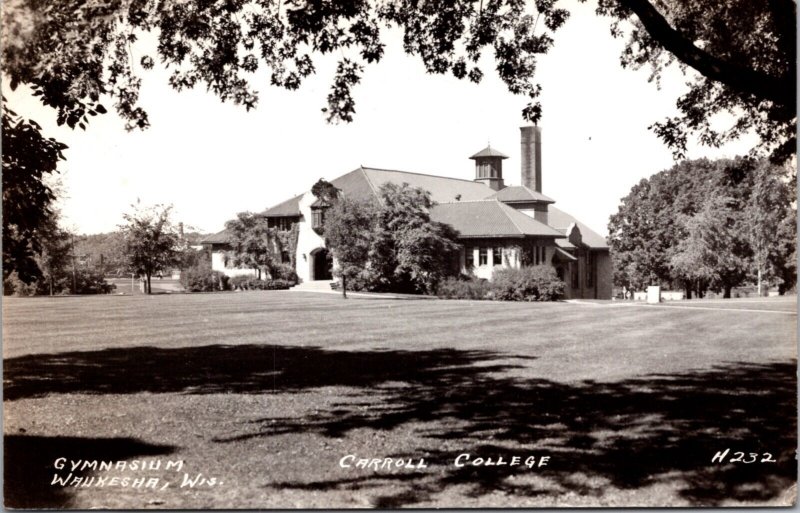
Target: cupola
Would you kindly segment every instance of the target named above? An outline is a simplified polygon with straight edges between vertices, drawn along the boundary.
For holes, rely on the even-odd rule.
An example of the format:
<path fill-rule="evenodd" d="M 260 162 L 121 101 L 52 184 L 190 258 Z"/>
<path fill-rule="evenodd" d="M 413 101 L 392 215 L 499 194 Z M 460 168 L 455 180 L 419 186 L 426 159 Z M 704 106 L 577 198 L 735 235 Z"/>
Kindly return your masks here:
<path fill-rule="evenodd" d="M 502 161 L 509 157 L 494 149 L 489 145 L 484 149 L 469 158 L 475 161 L 475 177 L 474 181 L 483 183 L 496 191 L 504 188 L 504 184 L 502 170 Z"/>

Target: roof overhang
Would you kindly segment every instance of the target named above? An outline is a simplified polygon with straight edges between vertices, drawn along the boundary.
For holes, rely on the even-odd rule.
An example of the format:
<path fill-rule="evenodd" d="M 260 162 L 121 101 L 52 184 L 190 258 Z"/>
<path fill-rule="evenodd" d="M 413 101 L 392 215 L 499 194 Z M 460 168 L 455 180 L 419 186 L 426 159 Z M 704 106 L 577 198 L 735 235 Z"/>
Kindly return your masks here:
<path fill-rule="evenodd" d="M 559 260 L 566 261 L 577 261 L 578 259 L 574 256 L 570 254 L 566 251 L 556 246 L 555 251 L 555 255 Z"/>

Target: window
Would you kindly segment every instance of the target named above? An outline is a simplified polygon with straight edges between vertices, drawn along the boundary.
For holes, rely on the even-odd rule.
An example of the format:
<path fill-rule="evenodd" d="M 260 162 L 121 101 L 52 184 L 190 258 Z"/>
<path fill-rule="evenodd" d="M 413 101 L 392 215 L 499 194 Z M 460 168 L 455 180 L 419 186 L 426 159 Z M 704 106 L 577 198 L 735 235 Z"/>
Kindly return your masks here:
<path fill-rule="evenodd" d="M 498 265 L 502 265 L 502 251 L 503 251 L 502 247 L 496 247 L 494 248 L 493 249 L 493 265 L 497 266 Z"/>
<path fill-rule="evenodd" d="M 465 266 L 468 271 L 474 267 L 474 248 L 469 246 L 465 250 Z"/>
<path fill-rule="evenodd" d="M 278 218 L 268 218 L 268 227 L 272 228 L 276 228 L 281 231 L 287 231 L 291 229 L 296 219 L 289 217 L 280 217 Z"/>
<path fill-rule="evenodd" d="M 544 246 L 535 245 L 533 248 L 534 257 L 533 260 L 534 265 L 544 265 L 546 257 L 546 251 Z"/>
<path fill-rule="evenodd" d="M 312 209 L 312 229 L 319 229 L 323 227 L 324 221 L 324 210 L 320 209 Z"/>
<path fill-rule="evenodd" d="M 485 247 L 481 247 L 479 250 L 479 266 L 483 266 L 488 264 L 488 249 Z"/>
<path fill-rule="evenodd" d="M 289 253 L 286 251 L 282 251 L 281 254 L 281 262 L 284 263 L 290 263 L 291 259 Z"/>

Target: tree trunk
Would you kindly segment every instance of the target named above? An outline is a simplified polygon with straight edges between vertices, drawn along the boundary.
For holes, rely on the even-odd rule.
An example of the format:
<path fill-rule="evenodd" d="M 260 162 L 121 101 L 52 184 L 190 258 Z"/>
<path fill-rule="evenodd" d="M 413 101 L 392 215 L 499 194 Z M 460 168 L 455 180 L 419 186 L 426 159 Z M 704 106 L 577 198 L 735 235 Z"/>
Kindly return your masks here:
<path fill-rule="evenodd" d="M 49 295 L 52 296 L 54 295 L 54 290 L 53 292 L 54 286 L 53 280 L 54 281 L 52 274 L 51 274 L 48 281 L 49 281 Z"/>
<path fill-rule="evenodd" d="M 151 295 L 151 274 L 147 272 L 146 276 L 145 293 L 149 295 L 150 293 Z"/>
<path fill-rule="evenodd" d="M 692 288 L 690 283 L 686 283 L 688 284 L 685 284 L 685 289 L 686 299 L 691 299 L 692 297 Z"/>
<path fill-rule="evenodd" d="M 758 297 L 762 297 L 762 273 L 760 268 L 758 269 L 757 278 L 757 293 Z"/>
<path fill-rule="evenodd" d="M 727 299 L 731 298 L 731 294 L 732 286 L 728 285 L 725 285 L 724 288 L 723 298 Z"/>
<path fill-rule="evenodd" d="M 342 278 L 342 294 L 344 299 L 347 299 L 346 288 L 346 277 L 343 273 Z"/>

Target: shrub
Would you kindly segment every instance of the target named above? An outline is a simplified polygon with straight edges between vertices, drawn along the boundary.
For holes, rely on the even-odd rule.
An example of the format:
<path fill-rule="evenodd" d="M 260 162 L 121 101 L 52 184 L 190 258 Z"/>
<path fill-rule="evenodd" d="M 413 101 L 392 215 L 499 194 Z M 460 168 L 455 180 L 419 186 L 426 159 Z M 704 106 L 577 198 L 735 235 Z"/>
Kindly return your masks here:
<path fill-rule="evenodd" d="M 229 285 L 230 289 L 235 290 L 250 290 L 255 288 L 251 282 L 257 281 L 261 281 L 249 275 L 238 275 L 230 278 L 229 281 Z"/>
<path fill-rule="evenodd" d="M 17 272 L 13 271 L 8 277 L 3 280 L 3 295 L 30 296 L 37 294 L 37 282 L 35 281 L 30 284 L 24 283 L 18 276 Z"/>
<path fill-rule="evenodd" d="M 288 282 L 292 284 L 292 286 L 297 284 L 299 280 L 294 268 L 288 264 L 282 263 L 274 266 L 271 271 L 271 276 L 273 280 L 280 280 Z"/>
<path fill-rule="evenodd" d="M 470 277 L 462 277 L 457 278 L 453 277 L 447 278 L 439 283 L 437 290 L 437 296 L 442 298 L 451 299 L 475 299 L 479 300 L 486 299 L 492 299 L 492 287 L 487 280 Z"/>
<path fill-rule="evenodd" d="M 75 275 L 75 283 L 76 289 L 71 291 L 71 293 L 78 294 L 109 294 L 117 287 L 113 284 L 108 283 L 100 272 L 83 269 L 79 269 Z M 70 290 L 73 284 L 71 280 L 67 280 Z"/>
<path fill-rule="evenodd" d="M 83 294 L 109 294 L 117 287 L 113 284 L 108 283 L 100 272 L 86 269 L 76 269 L 74 281 L 71 273 L 61 273 L 52 280 L 52 295 Z M 12 272 L 3 282 L 4 295 L 26 296 L 43 295 L 49 295 L 51 283 L 47 277 L 43 277 L 36 281 L 26 284 L 19 279 L 16 272 Z M 76 288 L 73 290 L 73 283 Z"/>
<path fill-rule="evenodd" d="M 564 284 L 557 276 L 554 268 L 543 265 L 522 267 L 517 269 L 513 268 L 497 269 L 493 275 L 492 288 L 496 298 L 502 300 L 527 301 L 555 301 L 564 294 Z"/>
<path fill-rule="evenodd" d="M 230 286 L 235 289 L 242 290 L 285 290 L 295 285 L 297 283 L 291 281 L 279 279 L 271 280 L 263 280 L 250 276 L 237 276 L 230 279 Z"/>
<path fill-rule="evenodd" d="M 181 283 L 186 291 L 191 292 L 207 292 L 225 290 L 230 290 L 229 278 L 223 273 L 203 267 L 192 267 L 181 272 Z"/>
<path fill-rule="evenodd" d="M 270 280 L 266 282 L 266 290 L 284 290 L 288 289 L 297 283 L 281 279 L 276 279 L 274 280 Z"/>

